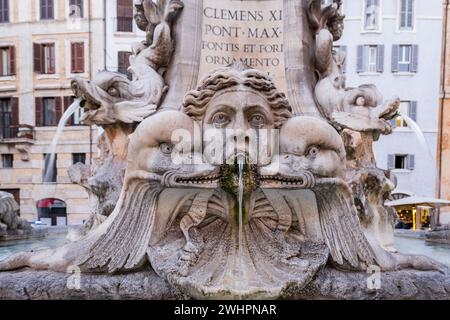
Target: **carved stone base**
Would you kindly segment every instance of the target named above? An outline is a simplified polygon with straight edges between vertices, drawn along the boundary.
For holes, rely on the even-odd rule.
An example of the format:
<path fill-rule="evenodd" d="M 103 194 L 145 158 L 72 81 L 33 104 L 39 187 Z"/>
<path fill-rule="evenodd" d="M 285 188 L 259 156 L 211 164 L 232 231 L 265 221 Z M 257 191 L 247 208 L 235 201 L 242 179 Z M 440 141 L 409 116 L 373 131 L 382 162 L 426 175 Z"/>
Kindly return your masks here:
<path fill-rule="evenodd" d="M 81 279 L 81 290 L 67 289 L 67 274 L 43 271 L 39 272 L 26 270 L 25 271 L 7 272 L 0 273 L 0 300 L 9 299 L 59 300 L 78 299 L 134 299 L 145 300 L 180 299 L 188 298 L 170 287 L 168 283 L 159 277 L 151 270 L 134 273 L 118 275 L 102 275 L 82 274 Z M 450 278 L 438 272 L 422 272 L 409 270 L 381 273 L 381 290 L 368 290 L 367 285 L 367 279 L 369 275 L 365 273 L 344 272 L 329 268 L 326 268 L 319 273 L 315 279 L 302 289 L 292 287 L 284 291 L 282 298 L 289 299 L 361 299 L 366 300 L 389 299 L 398 299 L 402 300 L 411 299 L 450 299 Z"/>
<path fill-rule="evenodd" d="M 81 274 L 81 290 L 68 289 L 67 282 L 71 283 L 68 274 L 44 271 L 38 271 L 24 270 L 26 271 L 6 272 L 0 273 L 0 300 L 91 300 L 121 300 L 125 299 L 136 300 L 155 300 L 180 299 L 184 297 L 179 294 L 151 270 L 134 273 L 118 275 L 105 275 Z"/>
<path fill-rule="evenodd" d="M 434 271 L 424 272 L 426 271 L 406 270 L 394 272 L 385 272 L 380 275 L 381 289 L 377 290 L 370 290 L 367 286 L 367 280 L 370 275 L 362 272 L 344 272 L 329 268 L 326 268 L 319 273 L 314 281 L 301 290 L 294 290 L 285 294 L 291 299 L 312 299 L 317 300 L 328 299 L 367 300 L 450 300 L 450 276 Z"/>
<path fill-rule="evenodd" d="M 441 231 L 436 231 L 428 232 L 426 235 L 426 241 L 433 242 L 437 243 L 450 244 L 450 230 L 439 230 Z"/>

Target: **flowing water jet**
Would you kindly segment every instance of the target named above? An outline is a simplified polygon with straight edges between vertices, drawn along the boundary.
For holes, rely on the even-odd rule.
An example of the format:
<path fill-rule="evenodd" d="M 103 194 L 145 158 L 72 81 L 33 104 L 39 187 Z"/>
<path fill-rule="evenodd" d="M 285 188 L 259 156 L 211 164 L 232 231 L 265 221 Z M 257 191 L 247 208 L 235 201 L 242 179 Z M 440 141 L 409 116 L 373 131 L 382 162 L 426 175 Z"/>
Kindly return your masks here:
<path fill-rule="evenodd" d="M 429 156 L 431 161 L 435 161 L 434 160 L 433 154 L 429 147 L 429 144 L 427 143 L 423 132 L 415 121 L 408 116 L 409 115 L 400 114 L 401 118 L 405 121 L 408 127 L 413 131 L 417 138 L 420 145 L 423 149 L 424 150 L 426 150 Z"/>
<path fill-rule="evenodd" d="M 59 121 L 55 135 L 50 146 L 50 149 L 47 155 L 46 159 L 47 165 L 45 169 L 44 178 L 44 182 L 50 182 L 51 178 L 54 173 L 53 169 L 55 160 L 56 152 L 56 147 L 67 122 L 70 118 L 80 106 L 81 99 L 75 99 L 74 101 L 64 113 Z"/>

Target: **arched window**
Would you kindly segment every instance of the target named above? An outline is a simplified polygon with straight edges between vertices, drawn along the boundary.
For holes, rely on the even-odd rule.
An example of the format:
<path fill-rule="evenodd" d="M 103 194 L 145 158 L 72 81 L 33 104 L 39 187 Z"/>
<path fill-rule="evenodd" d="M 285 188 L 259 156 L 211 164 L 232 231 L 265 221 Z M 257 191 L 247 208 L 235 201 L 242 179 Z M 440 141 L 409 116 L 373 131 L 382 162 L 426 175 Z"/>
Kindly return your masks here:
<path fill-rule="evenodd" d="M 52 226 L 63 225 L 67 225 L 67 210 L 66 203 L 61 200 L 53 198 L 45 198 L 47 199 L 42 199 L 37 202 L 38 220 Z"/>

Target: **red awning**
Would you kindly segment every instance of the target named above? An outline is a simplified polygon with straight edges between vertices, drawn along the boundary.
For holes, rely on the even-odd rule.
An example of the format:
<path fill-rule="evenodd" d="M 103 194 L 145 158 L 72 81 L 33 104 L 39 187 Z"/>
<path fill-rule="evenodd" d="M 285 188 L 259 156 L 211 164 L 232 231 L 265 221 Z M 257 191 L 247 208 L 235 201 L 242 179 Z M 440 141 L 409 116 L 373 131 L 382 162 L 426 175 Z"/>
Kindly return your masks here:
<path fill-rule="evenodd" d="M 62 201 L 58 199 L 50 198 L 46 198 L 48 199 L 43 199 L 38 201 L 37 203 L 37 207 L 40 208 L 48 208 L 65 206 L 65 203 Z"/>

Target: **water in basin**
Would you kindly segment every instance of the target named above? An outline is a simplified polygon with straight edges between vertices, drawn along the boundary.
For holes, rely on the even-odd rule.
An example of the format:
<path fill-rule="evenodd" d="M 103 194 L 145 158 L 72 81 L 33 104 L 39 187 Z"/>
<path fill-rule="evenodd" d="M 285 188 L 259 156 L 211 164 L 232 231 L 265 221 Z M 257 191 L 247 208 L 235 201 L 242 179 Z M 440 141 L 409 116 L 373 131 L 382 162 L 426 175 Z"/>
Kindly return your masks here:
<path fill-rule="evenodd" d="M 450 267 L 450 245 L 435 243 L 430 243 L 420 239 L 395 236 L 395 245 L 398 251 L 405 254 L 412 254 L 429 256 L 435 260 L 447 265 Z"/>
<path fill-rule="evenodd" d="M 58 247 L 62 245 L 66 242 L 66 234 L 59 234 L 57 235 L 52 235 L 45 238 L 40 239 L 18 240 L 16 241 L 0 242 L 0 260 L 2 260 L 13 254 L 20 252 L 26 251 L 43 249 L 48 248 L 54 248 Z"/>

